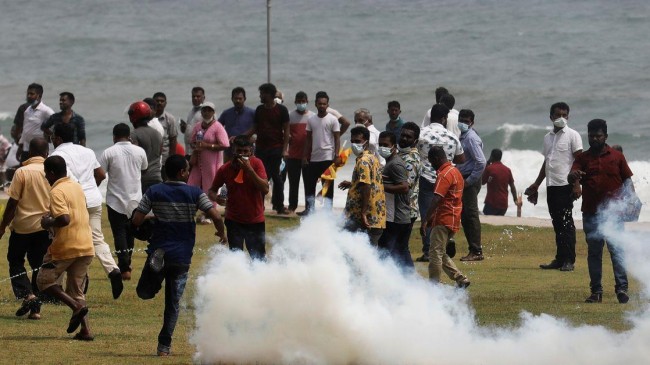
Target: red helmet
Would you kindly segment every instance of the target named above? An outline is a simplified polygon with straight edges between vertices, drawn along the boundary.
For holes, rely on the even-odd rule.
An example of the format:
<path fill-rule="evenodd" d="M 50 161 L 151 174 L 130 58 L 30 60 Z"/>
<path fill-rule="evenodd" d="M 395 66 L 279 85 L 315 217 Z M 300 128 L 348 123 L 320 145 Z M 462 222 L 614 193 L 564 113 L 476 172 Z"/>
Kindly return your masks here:
<path fill-rule="evenodd" d="M 142 101 L 138 101 L 131 104 L 129 108 L 128 113 L 130 121 L 134 124 L 139 122 L 144 119 L 149 119 L 151 115 L 151 110 L 148 104 Z"/>

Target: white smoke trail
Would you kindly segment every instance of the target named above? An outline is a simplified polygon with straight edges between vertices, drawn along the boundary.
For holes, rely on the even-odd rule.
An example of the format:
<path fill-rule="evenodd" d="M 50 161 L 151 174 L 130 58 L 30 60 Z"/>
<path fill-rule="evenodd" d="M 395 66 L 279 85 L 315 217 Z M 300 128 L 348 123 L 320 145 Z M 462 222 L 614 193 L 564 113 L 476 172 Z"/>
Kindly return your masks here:
<path fill-rule="evenodd" d="M 204 363 L 228 362 L 239 363 L 335 364 L 591 364 L 643 364 L 650 360 L 650 320 L 647 308 L 633 318 L 633 330 L 618 334 L 598 326 L 572 327 L 564 321 L 547 315 L 522 314 L 522 324 L 516 328 L 484 328 L 477 324 L 465 292 L 446 286 L 432 284 L 417 276 L 403 276 L 391 262 L 380 260 L 364 236 L 342 232 L 333 217 L 319 214 L 306 219 L 297 229 L 284 232 L 276 237 L 268 262 L 250 262 L 244 253 L 232 253 L 218 247 L 204 275 L 198 278 L 195 302 L 196 328 L 190 340 L 196 347 L 195 360 Z M 625 236 L 627 255 L 638 259 L 629 261 L 631 267 L 648 261 L 650 254 L 639 245 L 631 244 L 634 235 Z M 639 278 L 650 278 L 649 269 L 629 271 Z"/>

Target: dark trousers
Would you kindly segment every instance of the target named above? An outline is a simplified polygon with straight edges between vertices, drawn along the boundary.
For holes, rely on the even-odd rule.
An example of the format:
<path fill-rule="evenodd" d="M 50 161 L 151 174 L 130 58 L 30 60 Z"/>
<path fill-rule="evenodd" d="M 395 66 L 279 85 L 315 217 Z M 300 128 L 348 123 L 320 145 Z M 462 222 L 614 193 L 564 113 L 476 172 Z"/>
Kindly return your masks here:
<path fill-rule="evenodd" d="M 601 231 L 602 217 L 595 215 L 583 214 L 583 227 L 586 237 L 588 252 L 587 260 L 590 279 L 590 287 L 592 293 L 603 293 L 602 280 L 602 256 L 605 243 L 610 253 L 614 275 L 616 292 L 628 290 L 628 281 L 624 261 L 624 256 L 622 248 L 608 241 Z M 615 222 L 617 232 L 623 232 L 624 228 L 623 222 Z"/>
<path fill-rule="evenodd" d="M 327 161 L 310 162 L 307 167 L 303 177 L 306 202 L 306 211 L 312 212 L 314 208 L 316 191 L 316 187 L 318 180 L 321 176 L 333 162 L 331 159 Z M 333 193 L 335 189 L 333 181 L 331 186 L 329 188 L 325 197 L 329 199 L 329 203 L 325 204 L 331 208 L 331 202 L 333 199 Z"/>
<path fill-rule="evenodd" d="M 271 203 L 272 201 L 272 208 L 277 211 L 281 210 L 284 206 L 284 191 L 283 182 L 281 176 L 280 169 L 282 158 L 282 148 L 276 148 L 272 149 L 263 150 L 259 149 L 256 150 L 256 156 L 262 160 L 268 179 L 272 181 L 273 185 Z"/>
<path fill-rule="evenodd" d="M 555 260 L 560 263 L 570 262 L 575 264 L 575 250 L 576 238 L 574 222 L 572 216 L 573 202 L 571 185 L 563 186 L 551 186 L 547 187 L 547 203 L 553 226 L 555 233 L 555 237 L 557 249 Z"/>
<path fill-rule="evenodd" d="M 109 206 L 107 206 L 108 216 L 109 221 L 114 239 L 114 245 L 118 259 L 118 267 L 122 273 L 131 271 L 131 259 L 134 247 L 134 238 L 127 228 L 127 224 L 129 224 L 129 220 L 127 216 L 114 210 Z"/>
<path fill-rule="evenodd" d="M 283 180 L 288 176 L 289 184 L 289 202 L 288 209 L 292 210 L 296 210 L 298 203 L 299 188 L 301 175 L 303 175 L 303 181 L 306 168 L 304 170 L 303 168 L 301 159 L 285 159 L 286 168 L 283 172 Z"/>
<path fill-rule="evenodd" d="M 165 281 L 165 304 L 163 321 L 163 325 L 159 333 L 158 340 L 158 351 L 169 352 L 171 345 L 173 333 L 178 319 L 179 309 L 179 303 L 185 288 L 188 276 L 189 264 L 177 264 L 166 262 L 164 268 L 158 273 L 154 272 L 147 263 L 144 265 L 141 276 L 136 288 L 137 295 L 142 299 L 150 299 L 154 298 L 161 288 L 163 280 Z"/>
<path fill-rule="evenodd" d="M 504 216 L 507 211 L 507 209 L 498 209 L 487 203 L 484 204 L 483 212 L 485 215 Z"/>
<path fill-rule="evenodd" d="M 14 294 L 18 299 L 25 298 L 31 294 L 40 294 L 36 282 L 37 271 L 43 263 L 43 259 L 51 242 L 47 231 L 43 231 L 27 234 L 22 234 L 12 231 L 8 243 L 7 259 L 9 264 L 9 274 L 11 278 L 11 283 Z M 24 265 L 25 261 L 25 255 L 32 270 L 32 280 L 29 279 Z"/>
<path fill-rule="evenodd" d="M 469 252 L 479 255 L 482 254 L 481 235 L 481 225 L 479 217 L 478 199 L 476 199 L 481 188 L 481 184 L 480 180 L 473 184 L 465 186 L 463 191 L 462 202 L 461 222 L 465 236 L 468 242 L 468 246 Z"/>
<path fill-rule="evenodd" d="M 379 240 L 382 235 L 383 229 L 381 228 L 366 228 L 359 222 L 352 219 L 348 219 L 345 223 L 343 228 L 350 232 L 362 232 L 367 234 L 370 243 L 374 246 L 379 246 Z"/>
<path fill-rule="evenodd" d="M 225 225 L 227 232 L 228 243 L 231 250 L 244 250 L 244 241 L 249 254 L 252 259 L 264 260 L 265 256 L 265 222 L 255 223 L 249 224 L 239 223 L 229 219 L 225 219 Z"/>
<path fill-rule="evenodd" d="M 412 222 L 402 224 L 391 222 L 386 222 L 386 226 L 378 242 L 378 247 L 384 251 L 386 255 L 390 256 L 400 267 L 414 269 L 414 264 L 409 249 L 409 240 L 413 224 Z"/>

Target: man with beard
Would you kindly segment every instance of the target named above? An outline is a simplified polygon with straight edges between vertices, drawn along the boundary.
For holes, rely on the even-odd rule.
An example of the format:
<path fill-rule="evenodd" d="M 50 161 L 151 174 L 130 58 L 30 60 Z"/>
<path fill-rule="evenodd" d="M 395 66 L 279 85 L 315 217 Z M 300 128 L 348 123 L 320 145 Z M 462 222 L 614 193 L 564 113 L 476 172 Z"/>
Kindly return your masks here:
<path fill-rule="evenodd" d="M 43 137 L 43 133 L 40 126 L 51 117 L 55 113 L 51 108 L 41 101 L 43 94 L 43 87 L 39 84 L 33 83 L 28 86 L 26 96 L 26 100 L 29 105 L 25 110 L 22 124 L 19 132 L 21 135 L 19 142 L 18 154 L 20 157 L 21 162 L 24 161 L 28 158 L 28 153 L 25 149 L 34 137 Z"/>
<path fill-rule="evenodd" d="M 42 124 L 41 128 L 47 137 L 52 136 L 52 129 L 58 124 L 63 123 L 73 125 L 74 133 L 73 143 L 85 146 L 86 144 L 85 121 L 83 117 L 72 110 L 72 107 L 75 102 L 75 96 L 70 92 L 63 91 L 60 95 L 59 105 L 61 112 L 53 114 L 46 122 Z"/>

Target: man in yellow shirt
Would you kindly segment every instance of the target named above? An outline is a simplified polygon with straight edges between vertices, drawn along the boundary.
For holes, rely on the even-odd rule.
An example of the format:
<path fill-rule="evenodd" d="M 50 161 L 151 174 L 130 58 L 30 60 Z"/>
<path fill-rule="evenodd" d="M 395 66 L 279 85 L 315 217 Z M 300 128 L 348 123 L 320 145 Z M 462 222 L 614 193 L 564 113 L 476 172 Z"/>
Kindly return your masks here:
<path fill-rule="evenodd" d="M 48 143 L 43 137 L 37 137 L 30 141 L 28 158 L 15 173 L 11 184 L 7 192 L 9 197 L 0 226 L 0 240 L 9 226 L 11 233 L 9 240 L 7 255 L 12 288 L 17 299 L 23 299 L 23 303 L 16 313 L 19 317 L 29 313 L 28 319 L 40 319 L 40 312 L 42 295 L 38 290 L 36 283 L 36 274 L 32 274 L 31 284 L 24 266 L 25 255 L 33 272 L 41 266 L 43 258 L 51 241 L 48 232 L 41 227 L 40 222 L 42 216 L 49 211 L 50 187 L 45 177 L 43 163 L 48 154 Z"/>
<path fill-rule="evenodd" d="M 74 336 L 74 340 L 90 341 L 94 339 L 91 333 L 86 314 L 88 313 L 83 288 L 87 276 L 88 268 L 94 255 L 94 249 L 85 196 L 81 185 L 67 177 L 65 160 L 59 156 L 51 156 L 44 161 L 45 176 L 52 187 L 50 194 L 50 214 L 44 216 L 41 220 L 41 226 L 45 229 L 54 231 L 54 238 L 43 260 L 43 264 L 38 274 L 37 281 L 39 289 L 57 298 L 70 307 L 73 313 L 67 329 L 67 333 L 73 333 L 81 324 L 81 331 Z M 64 291 L 57 281 L 65 271 L 67 273 L 66 290 Z"/>

